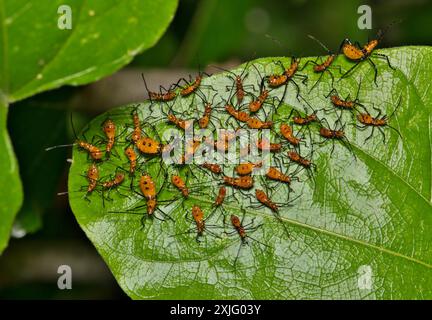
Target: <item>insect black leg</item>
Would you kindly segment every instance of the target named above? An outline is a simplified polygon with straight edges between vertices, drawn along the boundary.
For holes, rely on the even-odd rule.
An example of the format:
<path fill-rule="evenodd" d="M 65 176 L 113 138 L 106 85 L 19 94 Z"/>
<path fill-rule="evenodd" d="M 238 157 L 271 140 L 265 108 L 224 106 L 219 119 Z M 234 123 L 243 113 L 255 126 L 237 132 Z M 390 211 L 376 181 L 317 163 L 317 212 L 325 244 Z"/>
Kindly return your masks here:
<path fill-rule="evenodd" d="M 310 89 L 308 93 L 311 93 L 313 90 L 315 88 L 322 78 L 324 74 L 324 72 L 321 72 L 321 73 L 318 79 L 314 84 L 311 89 Z M 334 79 L 332 75 L 332 86 L 333 88 L 333 83 Z"/>
<path fill-rule="evenodd" d="M 377 68 L 374 62 L 369 58 L 367 58 L 367 61 L 370 63 L 374 70 L 374 82 L 376 86 L 378 86 L 377 82 L 376 79 L 377 81 L 378 72 Z"/>
<path fill-rule="evenodd" d="M 293 80 L 290 81 L 295 85 L 297 92 L 296 97 L 298 101 L 300 101 L 299 97 L 301 97 L 300 93 L 300 89 L 296 82 Z"/>
<path fill-rule="evenodd" d="M 366 138 L 364 142 L 365 142 L 370 139 L 373 135 L 375 127 L 372 127 L 371 134 Z"/>
<path fill-rule="evenodd" d="M 359 61 L 355 63 L 353 67 L 352 67 L 342 75 L 342 77 L 338 80 L 340 81 L 344 78 L 348 76 L 349 74 L 350 73 L 359 65 L 361 61 Z"/>
<path fill-rule="evenodd" d="M 389 58 L 387 55 L 376 53 L 372 54 L 378 58 L 384 59 L 386 60 L 388 65 L 391 69 L 396 70 L 396 68 L 391 65 Z"/>

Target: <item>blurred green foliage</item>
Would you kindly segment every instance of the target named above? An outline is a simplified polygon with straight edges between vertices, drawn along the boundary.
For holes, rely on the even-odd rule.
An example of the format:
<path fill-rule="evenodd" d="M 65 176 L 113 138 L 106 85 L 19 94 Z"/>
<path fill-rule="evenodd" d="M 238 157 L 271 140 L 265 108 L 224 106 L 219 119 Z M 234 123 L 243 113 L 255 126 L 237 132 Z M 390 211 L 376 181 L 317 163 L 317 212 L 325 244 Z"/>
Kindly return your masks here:
<path fill-rule="evenodd" d="M 137 66 L 165 66 L 169 64 L 177 66 L 196 67 L 235 58 L 244 61 L 253 57 L 298 55 L 303 56 L 326 54 L 320 47 L 306 36 L 310 34 L 321 40 L 328 48 L 337 51 L 342 40 L 347 37 L 362 43 L 375 35 L 378 29 L 386 27 L 396 20 L 402 19 L 403 21 L 392 26 L 385 35 L 381 47 L 389 47 L 413 44 L 420 45 L 431 45 L 432 40 L 428 31 L 432 15 L 432 2 L 428 0 L 408 1 L 355 1 L 333 0 L 326 1 L 310 0 L 270 0 L 266 1 L 254 0 L 205 0 L 201 1 L 183 0 L 180 4 L 177 14 L 168 31 L 156 46 L 136 58 L 133 64 Z M 372 30 L 358 30 L 357 23 L 359 16 L 357 10 L 360 5 L 369 5 L 372 10 Z M 280 41 L 282 46 L 269 39 L 266 34 Z"/>

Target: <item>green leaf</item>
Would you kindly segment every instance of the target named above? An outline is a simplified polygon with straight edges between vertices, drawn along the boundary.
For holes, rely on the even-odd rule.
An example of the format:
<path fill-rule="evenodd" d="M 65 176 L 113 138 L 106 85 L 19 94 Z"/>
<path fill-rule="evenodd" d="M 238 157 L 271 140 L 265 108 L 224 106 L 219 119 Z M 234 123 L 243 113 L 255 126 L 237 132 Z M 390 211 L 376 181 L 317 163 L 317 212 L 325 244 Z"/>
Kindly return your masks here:
<path fill-rule="evenodd" d="M 1 136 L 0 145 L 0 169 L 2 173 L 0 180 L 0 190 L 2 190 L 2 195 L 0 199 L 0 255 L 6 247 L 9 239 L 10 233 L 16 212 L 18 211 L 22 203 L 22 188 L 19 177 L 19 171 L 18 164 L 13 152 L 13 149 L 7 130 L 6 118 L 7 120 L 8 107 L 0 97 L 0 132 Z"/>
<path fill-rule="evenodd" d="M 59 29 L 58 23 L 64 12 L 58 13 L 59 6 L 66 4 L 59 0 L 0 0 L 0 95 L 2 99 L 2 134 L 4 138 L 0 150 L 3 156 L 13 157 L 13 153 L 6 130 L 6 117 L 7 111 L 4 106 L 31 96 L 38 93 L 65 85 L 77 85 L 89 83 L 114 72 L 132 60 L 135 55 L 154 45 L 164 32 L 172 19 L 177 5 L 177 0 L 141 0 L 119 1 L 114 0 L 94 1 L 77 0 L 69 3 L 72 15 L 72 29 Z M 18 194 L 11 198 L 5 198 L 10 204 L 1 206 L 1 239 L 7 239 L 11 224 L 9 220 L 16 214 L 10 210 L 20 208 L 22 195 Z M 9 185 L 11 180 L 19 182 L 17 165 L 12 167 L 14 171 L 0 177 L 0 186 Z M 11 157 L 4 162 L 8 168 L 17 161 Z M 9 188 L 8 192 L 21 192 L 22 186 Z M 4 248 L 5 240 L 0 243 L 0 248 Z M 14 173 L 14 177 L 9 176 Z"/>
<path fill-rule="evenodd" d="M 67 84 L 77 85 L 91 82 L 112 73 L 132 60 L 135 55 L 152 46 L 160 38 L 172 19 L 177 5 L 176 0 L 140 0 L 120 1 L 116 0 L 96 1 L 74 1 L 69 4 L 72 12 L 72 29 L 61 30 L 57 24 L 61 15 L 57 13 L 59 7 L 64 4 L 64 1 L 19 1 L 1 0 L 0 13 L 4 23 L 2 45 L 3 59 L 2 80 L 2 89 L 9 94 L 9 101 L 19 100 L 37 93 Z"/>
<path fill-rule="evenodd" d="M 85 153 L 75 148 L 69 176 L 69 194 L 71 207 L 80 225 L 106 262 L 124 291 L 134 299 L 160 298 L 203 299 L 336 299 L 432 299 L 432 265 L 431 140 L 432 92 L 428 81 L 432 70 L 432 49 L 428 47 L 402 47 L 378 51 L 388 56 L 396 70 L 390 69 L 385 60 L 373 58 L 378 68 L 377 87 L 373 81 L 374 71 L 365 61 L 348 77 L 339 82 L 339 70 L 331 70 L 336 79 L 334 84 L 341 97 L 355 97 L 361 80 L 361 86 L 358 98 L 372 115 L 377 115 L 374 107 L 389 115 L 398 107 L 388 123 L 395 129 L 383 128 L 386 142 L 377 129 L 369 140 L 370 129 L 362 131 L 354 127 L 354 118 L 349 111 L 336 111 L 326 96 L 332 88 L 330 75 L 325 74 L 317 87 L 308 93 L 320 74 L 314 74 L 310 66 L 298 72 L 309 76 L 307 87 L 297 80 L 302 97 L 317 111 L 320 118 L 329 122 L 332 128 L 340 115 L 347 138 L 344 144 L 328 142 L 323 144 L 316 125 L 303 129 L 301 133 L 309 146 L 301 146 L 301 155 L 311 154 L 317 172 L 301 171 L 298 175 L 299 181 L 293 181 L 291 194 L 280 184 L 271 184 L 256 176 L 254 188 L 267 187 L 273 201 L 284 203 L 290 195 L 290 206 L 281 206 L 279 220 L 269 209 L 257 206 L 254 190 L 242 193 L 235 191 L 236 198 L 229 197 L 224 206 L 226 214 L 244 215 L 244 223 L 262 227 L 250 232 L 249 245 L 240 247 L 238 234 L 227 235 L 233 230 L 228 220 L 224 223 L 221 211 L 212 214 L 206 224 L 217 226 L 211 229 L 219 238 L 206 231 L 199 244 L 194 233 L 183 233 L 194 228 L 190 215 L 192 205 L 198 204 L 208 217 L 220 181 L 205 174 L 195 166 L 179 169 L 171 166 L 161 170 L 158 158 L 145 162 L 140 170 L 150 173 L 162 191 L 157 199 L 161 201 L 181 197 L 169 181 L 163 186 L 164 176 L 179 171 L 184 179 L 191 170 L 197 177 L 189 176 L 188 185 L 194 186 L 189 200 L 160 203 L 160 208 L 174 220 L 145 219 L 145 206 L 134 215 L 130 210 L 147 202 L 138 193 L 137 181 L 129 178 L 118 191 L 112 190 L 108 196 L 97 191 L 86 198 L 82 190 L 88 183 L 85 175 L 90 163 Z M 126 136 L 131 130 L 131 112 L 135 106 L 125 106 L 98 117 L 91 122 L 86 133 L 87 139 L 101 135 L 101 123 L 109 117 L 114 120 L 122 133 L 111 159 L 99 164 L 102 180 L 107 179 L 120 166 L 127 169 L 127 160 L 123 154 Z M 292 108 L 302 113 L 312 111 L 304 103 L 297 100 L 295 87 L 290 83 L 283 103 L 275 114 L 272 104 L 265 107 L 267 116 L 285 121 Z M 263 58 L 252 62 L 260 72 L 259 77 L 254 68 L 249 67 L 245 84 L 257 86 L 262 76 L 282 71 L 273 61 L 279 60 L 288 67 L 290 58 Z M 140 119 L 154 122 L 160 136 L 168 125 L 160 113 L 161 107 L 167 112 L 167 107 L 147 102 L 138 105 Z M 178 98 L 170 107 L 176 111 L 184 111 L 184 116 L 202 114 L 202 101 L 196 97 Z M 203 85 L 209 85 L 218 92 L 215 104 L 228 97 L 227 87 L 234 83 L 224 73 L 203 80 Z M 347 71 L 353 64 L 340 55 L 333 64 Z M 224 125 L 230 121 L 225 111 L 213 113 Z M 283 87 L 271 92 L 271 96 L 282 97 Z M 147 124 L 146 133 L 158 140 L 154 132 Z M 212 98 L 211 89 L 203 87 L 202 93 Z M 232 175 L 233 166 L 225 166 L 225 174 Z M 287 159 L 285 151 L 276 157 Z M 94 138 L 103 147 L 102 138 Z M 234 70 L 240 74 L 244 65 Z M 290 164 L 290 174 L 296 168 Z M 128 187 L 132 181 L 134 192 Z"/>

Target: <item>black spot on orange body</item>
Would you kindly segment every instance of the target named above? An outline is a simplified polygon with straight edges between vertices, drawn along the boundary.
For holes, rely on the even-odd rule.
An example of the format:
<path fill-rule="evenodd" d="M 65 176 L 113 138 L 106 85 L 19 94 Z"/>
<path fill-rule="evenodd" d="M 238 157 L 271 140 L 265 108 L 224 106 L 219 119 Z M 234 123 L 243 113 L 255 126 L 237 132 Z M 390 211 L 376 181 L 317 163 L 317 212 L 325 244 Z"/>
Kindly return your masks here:
<path fill-rule="evenodd" d="M 148 137 L 143 137 L 137 141 L 136 145 L 138 149 L 141 153 L 152 155 L 155 155 L 161 153 L 161 151 L 164 146 L 160 143 L 153 139 Z"/>

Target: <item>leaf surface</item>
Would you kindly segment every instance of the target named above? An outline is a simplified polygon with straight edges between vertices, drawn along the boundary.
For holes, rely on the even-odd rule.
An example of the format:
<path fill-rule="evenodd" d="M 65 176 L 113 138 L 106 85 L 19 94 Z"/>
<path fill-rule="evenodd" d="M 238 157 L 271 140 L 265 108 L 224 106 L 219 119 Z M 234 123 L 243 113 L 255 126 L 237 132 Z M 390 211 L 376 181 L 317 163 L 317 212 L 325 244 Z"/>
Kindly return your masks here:
<path fill-rule="evenodd" d="M 350 111 L 336 111 L 326 96 L 332 88 L 331 77 L 326 73 L 315 89 L 308 92 L 320 75 L 313 73 L 311 65 L 298 73 L 309 76 L 307 87 L 297 78 L 301 96 L 309 103 L 296 99 L 296 87 L 291 83 L 276 114 L 274 104 L 265 105 L 265 114 L 279 124 L 295 109 L 302 115 L 316 110 L 324 126 L 335 128 L 338 117 L 347 137 L 345 143 L 322 142 L 317 124 L 303 129 L 299 133 L 307 142 L 301 149 L 301 154 L 312 158 L 317 171 L 300 170 L 289 194 L 287 187 L 256 177 L 254 187 L 267 190 L 274 202 L 281 203 L 279 219 L 268 209 L 258 205 L 254 190 L 246 192 L 230 191 L 224 207 L 226 222 L 221 211 L 210 214 L 221 179 L 209 176 L 196 166 L 178 168 L 141 156 L 141 171 L 151 174 L 160 189 L 160 208 L 174 220 L 146 219 L 146 204 L 137 187 L 138 175 L 132 182 L 129 177 L 119 191 L 112 190 L 109 195 L 96 192 L 85 198 L 86 172 L 90 163 L 85 152 L 74 149 L 74 161 L 69 174 L 70 203 L 77 220 L 106 262 L 124 291 L 134 299 L 383 299 L 427 299 L 432 297 L 432 267 L 431 140 L 432 94 L 428 78 L 431 71 L 432 49 L 428 47 L 402 47 L 378 51 L 388 56 L 396 70 L 392 70 L 384 60 L 373 58 L 378 68 L 377 86 L 373 83 L 374 71 L 367 62 L 363 63 L 348 77 L 341 80 L 337 68 L 331 70 L 336 80 L 334 84 L 340 96 L 354 98 L 361 82 L 358 99 L 372 115 L 388 115 L 391 128 L 383 127 L 385 141 L 377 128 L 367 141 L 372 129 L 360 130 L 355 127 L 355 118 Z M 132 127 L 131 113 L 137 106 L 124 106 L 94 119 L 86 132 L 87 139 L 102 134 L 101 125 L 107 118 L 113 119 L 122 133 L 115 148 L 117 154 L 99 165 L 102 179 L 106 179 L 121 167 L 129 168 L 124 152 Z M 166 128 L 173 128 L 165 120 L 168 107 L 186 118 L 199 116 L 203 111 L 203 103 L 198 96 L 177 99 L 169 106 L 144 102 L 137 107 L 141 121 L 154 123 L 155 131 L 148 125 L 143 126 L 147 135 L 165 141 L 163 134 Z M 280 66 L 273 62 L 279 60 L 288 67 L 290 58 L 261 58 L 250 63 L 245 82 L 256 97 L 262 76 L 281 72 Z M 222 109 L 232 90 L 233 82 L 226 73 L 204 79 L 202 93 L 210 100 L 218 92 L 214 105 Z M 169 181 L 171 174 L 179 172 L 184 179 L 191 170 L 196 176 L 189 176 L 188 183 L 194 191 L 188 200 L 166 201 L 181 196 Z M 200 206 L 206 215 L 210 215 L 207 224 L 211 225 L 198 244 L 190 211 L 195 204 Z M 243 223 L 261 227 L 249 231 L 248 245 L 240 246 L 240 239 L 228 221 L 231 213 L 244 218 Z M 225 111 L 217 111 L 212 116 L 215 126 L 229 127 L 232 122 Z M 286 162 L 286 145 L 283 153 L 275 156 L 283 160 L 283 169 L 293 174 L 297 167 Z M 334 63 L 347 71 L 353 64 L 340 55 Z M 282 87 L 272 91 L 270 96 L 282 98 Z M 224 167 L 226 175 L 232 175 L 233 165 Z M 232 71 L 238 74 L 244 69 L 244 65 Z M 260 111 L 257 116 L 264 120 L 264 112 Z M 303 58 L 301 64 L 311 59 Z"/>

